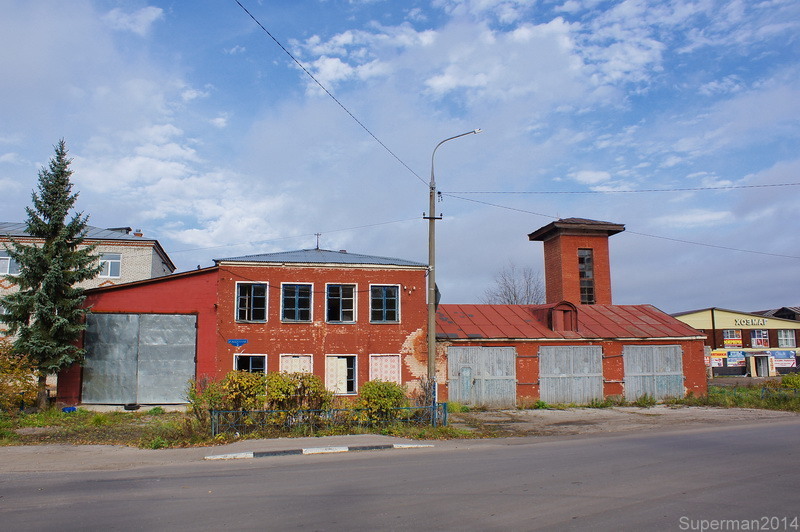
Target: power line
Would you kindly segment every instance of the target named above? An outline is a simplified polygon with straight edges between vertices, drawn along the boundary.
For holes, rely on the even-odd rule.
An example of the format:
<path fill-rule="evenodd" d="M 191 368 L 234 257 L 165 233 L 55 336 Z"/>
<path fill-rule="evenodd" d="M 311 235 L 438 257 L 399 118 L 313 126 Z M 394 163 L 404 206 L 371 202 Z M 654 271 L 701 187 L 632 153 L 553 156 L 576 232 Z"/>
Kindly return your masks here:
<path fill-rule="evenodd" d="M 681 243 L 739 252 L 763 255 L 783 258 L 800 259 L 800 256 L 772 253 L 724 246 L 674 238 L 632 231 L 626 229 L 627 233 L 648 237 L 672 241 Z M 451 193 L 440 193 L 444 196 L 503 209 L 559 220 L 559 217 L 555 216 L 507 206 L 492 203 L 458 196 Z"/>
<path fill-rule="evenodd" d="M 539 194 L 618 194 L 668 192 L 677 192 L 696 191 L 719 190 L 746 189 L 776 187 L 800 186 L 800 183 L 778 183 L 776 184 L 742 185 L 684 188 L 658 189 L 620 190 L 599 190 L 577 191 L 448 191 L 447 194 L 494 194 L 511 195 L 522 194 L 526 195 Z"/>
<path fill-rule="evenodd" d="M 429 184 L 411 168 L 383 142 L 364 124 L 338 99 L 275 37 L 272 34 L 239 0 L 234 0 L 245 13 L 275 42 L 305 73 L 368 134 L 386 151 L 426 186 Z"/>

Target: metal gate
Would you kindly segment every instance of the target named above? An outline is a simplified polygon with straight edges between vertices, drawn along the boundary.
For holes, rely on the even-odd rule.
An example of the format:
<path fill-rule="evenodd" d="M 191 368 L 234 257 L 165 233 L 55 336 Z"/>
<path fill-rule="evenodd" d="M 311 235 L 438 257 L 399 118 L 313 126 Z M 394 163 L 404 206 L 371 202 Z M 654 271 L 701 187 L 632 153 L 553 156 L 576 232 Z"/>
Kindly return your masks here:
<path fill-rule="evenodd" d="M 625 378 L 625 399 L 635 401 L 646 394 L 658 400 L 670 397 L 684 397 L 685 393 L 684 380 L 682 365 L 682 348 L 678 345 L 665 345 L 661 346 L 625 346 L 623 351 Z"/>
<path fill-rule="evenodd" d="M 448 347 L 448 398 L 452 401 L 474 406 L 484 406 L 497 408 L 514 407 L 516 403 L 516 349 L 512 347 L 452 347 Z"/>
<path fill-rule="evenodd" d="M 539 348 L 540 376 L 540 397 L 542 401 L 550 403 L 565 403 L 586 404 L 596 399 L 603 400 L 602 348 L 598 346 L 544 346 Z"/>
<path fill-rule="evenodd" d="M 196 315 L 129 314 L 90 314 L 87 318 L 87 326 L 84 344 L 87 352 L 83 368 L 82 399 L 83 403 L 108 404 L 166 404 L 186 402 L 185 392 L 188 381 L 195 377 L 196 325 Z"/>

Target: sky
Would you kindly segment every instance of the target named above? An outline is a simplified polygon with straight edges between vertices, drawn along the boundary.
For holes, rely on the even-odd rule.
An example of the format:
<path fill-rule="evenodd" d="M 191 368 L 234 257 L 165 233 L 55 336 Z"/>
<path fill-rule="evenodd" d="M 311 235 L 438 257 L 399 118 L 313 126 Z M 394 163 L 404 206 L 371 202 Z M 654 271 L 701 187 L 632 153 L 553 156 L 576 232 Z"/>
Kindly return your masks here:
<path fill-rule="evenodd" d="M 433 168 L 441 201 L 437 203 L 437 281 L 444 303 L 478 303 L 501 269 L 511 264 L 543 271 L 542 243 L 528 241 L 527 234 L 559 218 L 579 217 L 625 224 L 626 231 L 610 238 L 614 304 L 652 304 L 669 313 L 714 306 L 745 311 L 800 305 L 800 232 L 797 227 L 800 181 L 800 4 L 795 0 L 737 1 L 693 0 L 539 0 L 277 0 L 114 1 L 108 0 L 0 0 L 0 221 L 24 221 L 39 169 L 47 163 L 59 138 L 67 141 L 78 205 L 96 227 L 130 226 L 159 241 L 181 271 L 212 265 L 215 258 L 316 247 L 399 258 L 427 262 L 427 211 L 432 152 L 441 140 L 479 128 L 484 131 L 449 141 L 437 149 Z"/>

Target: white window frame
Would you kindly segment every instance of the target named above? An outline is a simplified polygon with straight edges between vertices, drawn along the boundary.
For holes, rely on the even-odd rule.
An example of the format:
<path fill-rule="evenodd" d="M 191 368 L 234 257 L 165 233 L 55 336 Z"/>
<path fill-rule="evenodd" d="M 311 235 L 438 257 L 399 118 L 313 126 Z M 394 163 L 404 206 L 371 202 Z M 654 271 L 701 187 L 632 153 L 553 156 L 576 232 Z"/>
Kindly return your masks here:
<path fill-rule="evenodd" d="M 751 348 L 769 348 L 769 331 L 766 329 L 752 329 L 750 333 L 751 343 Z"/>
<path fill-rule="evenodd" d="M 314 358 L 312 354 L 304 353 L 283 353 L 279 355 L 279 372 L 289 372 L 284 361 L 286 358 L 295 357 L 301 357 L 306 358 L 310 361 L 308 373 L 313 373 L 314 362 Z"/>
<path fill-rule="evenodd" d="M 369 289 L 369 319 L 371 324 L 397 324 L 401 323 L 402 293 L 401 286 L 400 284 L 384 283 L 376 283 L 374 284 L 370 284 Z M 396 287 L 397 291 L 397 310 L 396 308 L 397 318 L 395 321 L 376 321 L 372 319 L 372 309 L 373 311 L 372 302 L 372 291 L 373 287 Z"/>
<path fill-rule="evenodd" d="M 122 272 L 121 267 L 122 257 L 122 253 L 108 252 L 102 252 L 100 255 L 100 264 L 101 270 L 98 277 L 103 278 L 120 278 Z M 118 275 L 112 275 L 112 264 L 114 263 L 118 264 Z M 107 257 L 112 255 L 118 257 L 115 259 Z M 105 272 L 107 268 L 109 272 Z"/>
<path fill-rule="evenodd" d="M 777 332 L 777 340 L 779 348 L 797 348 L 796 333 L 794 329 L 778 329 Z"/>
<path fill-rule="evenodd" d="M 392 357 L 397 359 L 398 363 L 398 373 L 397 378 L 387 382 L 394 382 L 398 384 L 402 384 L 402 358 L 400 354 L 396 353 L 380 353 L 376 354 L 369 354 L 369 380 L 372 381 L 377 379 L 378 377 L 374 371 L 374 366 L 373 362 L 380 357 Z"/>
<path fill-rule="evenodd" d="M 280 301 L 280 321 L 283 323 L 309 323 L 313 322 L 314 316 L 314 284 L 309 282 L 298 281 L 296 282 L 281 282 Z M 288 285 L 305 285 L 310 287 L 309 312 L 309 320 L 303 320 L 285 319 L 284 314 L 284 287 Z"/>
<path fill-rule="evenodd" d="M 330 390 L 336 395 L 346 395 L 350 396 L 358 394 L 358 356 L 355 354 L 327 354 L 325 357 L 325 381 L 326 389 Z M 351 391 L 347 390 L 343 392 L 339 392 L 336 386 L 336 382 L 333 382 L 331 378 L 331 364 L 333 360 L 343 359 L 341 358 L 352 359 L 353 361 L 353 390 Z M 347 381 L 349 380 L 345 375 L 345 386 L 347 386 Z"/>
<path fill-rule="evenodd" d="M 12 258 L 6 249 L 0 249 L 0 275 L 8 275 L 15 276 L 19 275 L 19 266 L 17 262 Z M 12 268 L 12 264 L 16 266 L 16 268 Z"/>
<path fill-rule="evenodd" d="M 269 312 L 269 282 L 263 281 L 237 281 L 235 284 L 233 311 L 234 309 L 234 321 L 238 323 L 264 323 L 268 322 Z M 265 318 L 262 320 L 239 320 L 239 285 L 265 285 L 265 306 L 264 310 Z"/>
<path fill-rule="evenodd" d="M 233 364 L 232 369 L 237 371 L 239 366 L 238 362 L 240 358 L 245 357 L 251 358 L 258 357 L 263 358 L 264 364 L 264 374 L 268 373 L 268 358 L 266 354 L 265 354 L 236 353 L 233 358 Z M 243 370 L 246 371 L 251 371 L 249 370 Z M 261 373 L 259 372 L 253 372 L 256 373 Z"/>
<path fill-rule="evenodd" d="M 338 324 L 355 324 L 358 319 L 358 285 L 354 283 L 326 283 L 325 288 L 325 317 L 327 323 Z M 328 300 L 329 296 L 328 291 L 330 286 L 345 286 L 352 287 L 353 291 L 353 319 L 349 321 L 345 321 L 331 320 L 328 314 Z"/>

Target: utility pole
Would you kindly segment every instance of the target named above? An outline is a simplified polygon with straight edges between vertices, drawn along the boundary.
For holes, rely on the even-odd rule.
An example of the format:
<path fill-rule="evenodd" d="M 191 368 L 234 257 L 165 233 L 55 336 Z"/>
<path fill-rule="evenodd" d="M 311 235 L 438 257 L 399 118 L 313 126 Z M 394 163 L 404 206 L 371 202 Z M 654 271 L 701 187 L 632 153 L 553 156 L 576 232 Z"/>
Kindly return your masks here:
<path fill-rule="evenodd" d="M 436 374 L 436 294 L 435 271 L 435 222 L 442 217 L 436 217 L 435 212 L 436 186 L 434 168 L 434 160 L 436 152 L 441 145 L 447 142 L 467 135 L 480 133 L 482 129 L 476 129 L 443 140 L 436 145 L 431 156 L 431 168 L 429 188 L 429 210 L 428 215 L 423 217 L 429 221 L 429 236 L 428 240 L 429 260 L 428 283 L 428 338 L 427 349 L 428 382 L 432 389 L 432 400 L 434 407 L 438 396 Z"/>

